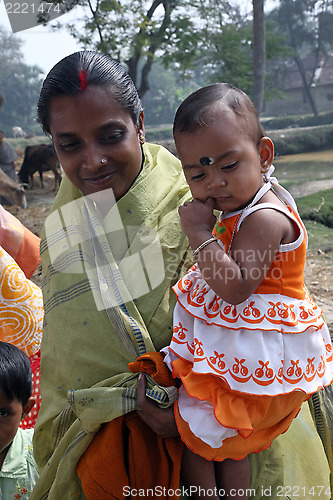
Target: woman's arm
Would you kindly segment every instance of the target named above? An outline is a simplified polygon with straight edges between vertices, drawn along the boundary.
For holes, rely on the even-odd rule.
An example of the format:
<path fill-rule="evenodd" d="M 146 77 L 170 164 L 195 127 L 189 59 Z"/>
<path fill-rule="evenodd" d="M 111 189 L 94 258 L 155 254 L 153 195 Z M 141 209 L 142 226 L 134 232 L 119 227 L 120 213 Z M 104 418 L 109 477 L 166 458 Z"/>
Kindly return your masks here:
<path fill-rule="evenodd" d="M 179 436 L 174 416 L 173 407 L 163 409 L 158 407 L 158 406 L 146 397 L 145 390 L 146 386 L 145 377 L 141 372 L 138 379 L 137 396 L 137 412 L 139 417 L 157 434 L 165 438 Z"/>

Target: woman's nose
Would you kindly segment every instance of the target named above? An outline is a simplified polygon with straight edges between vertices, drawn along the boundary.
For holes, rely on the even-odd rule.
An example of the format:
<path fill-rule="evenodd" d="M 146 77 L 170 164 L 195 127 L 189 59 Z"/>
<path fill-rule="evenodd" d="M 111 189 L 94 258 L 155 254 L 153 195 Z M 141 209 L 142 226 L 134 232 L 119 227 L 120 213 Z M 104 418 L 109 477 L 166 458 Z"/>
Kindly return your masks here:
<path fill-rule="evenodd" d="M 82 163 L 83 167 L 88 169 L 90 170 L 97 171 L 102 167 L 106 165 L 107 161 L 106 157 L 100 149 L 101 148 L 94 147 L 90 147 L 86 149 L 84 156 L 82 159 Z"/>

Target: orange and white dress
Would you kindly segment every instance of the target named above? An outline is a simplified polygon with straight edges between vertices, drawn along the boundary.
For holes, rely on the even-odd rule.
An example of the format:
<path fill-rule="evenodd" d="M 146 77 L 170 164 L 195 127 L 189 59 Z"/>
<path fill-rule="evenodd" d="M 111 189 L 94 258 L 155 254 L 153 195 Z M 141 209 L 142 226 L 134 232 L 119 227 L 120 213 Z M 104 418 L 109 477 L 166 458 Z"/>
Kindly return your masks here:
<path fill-rule="evenodd" d="M 255 210 L 270 208 L 278 210 L 294 221 L 299 230 L 299 235 L 294 242 L 281 245 L 274 261 L 262 283 L 248 299 L 235 306 L 222 300 L 206 283 L 196 263 L 173 288 L 178 298 L 174 313 L 174 327 L 171 345 L 163 350 L 166 354 L 165 361 L 175 376 L 182 380 L 177 402 L 174 406 L 177 426 L 181 436 L 187 447 L 208 460 L 241 459 L 251 452 L 257 452 L 269 447 L 273 439 L 287 430 L 305 400 L 320 388 L 330 384 L 333 378 L 333 357 L 329 331 L 323 319 L 321 309 L 313 302 L 304 285 L 303 277 L 307 240 L 306 231 L 299 217 L 295 203 L 290 194 L 269 175 L 266 183 L 257 194 L 251 205 L 241 211 L 221 215 L 213 233 L 226 252 L 245 218 Z M 258 201 L 273 185 L 287 201 L 286 208 Z"/>

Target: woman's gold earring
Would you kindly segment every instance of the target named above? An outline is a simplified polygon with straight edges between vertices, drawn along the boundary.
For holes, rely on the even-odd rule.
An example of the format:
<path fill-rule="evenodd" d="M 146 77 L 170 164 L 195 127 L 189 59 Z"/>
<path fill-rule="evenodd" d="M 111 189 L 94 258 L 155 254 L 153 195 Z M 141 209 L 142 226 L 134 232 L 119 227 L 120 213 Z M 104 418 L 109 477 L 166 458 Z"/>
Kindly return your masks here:
<path fill-rule="evenodd" d="M 145 138 L 142 132 L 140 132 L 139 135 L 139 140 L 141 144 L 144 144 L 145 142 Z"/>

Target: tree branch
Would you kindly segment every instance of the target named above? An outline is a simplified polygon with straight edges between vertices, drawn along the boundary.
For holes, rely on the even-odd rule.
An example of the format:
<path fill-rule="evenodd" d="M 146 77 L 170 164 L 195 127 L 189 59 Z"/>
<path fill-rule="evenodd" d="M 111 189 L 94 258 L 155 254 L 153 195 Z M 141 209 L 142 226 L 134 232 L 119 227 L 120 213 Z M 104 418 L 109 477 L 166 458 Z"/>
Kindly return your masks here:
<path fill-rule="evenodd" d="M 96 7 L 95 11 L 94 9 L 91 0 L 88 0 L 88 4 L 96 25 L 100 40 L 100 46 L 102 47 L 102 51 L 106 53 L 107 53 L 102 31 L 99 20 L 98 10 L 99 6 L 99 0 L 97 0 Z"/>

